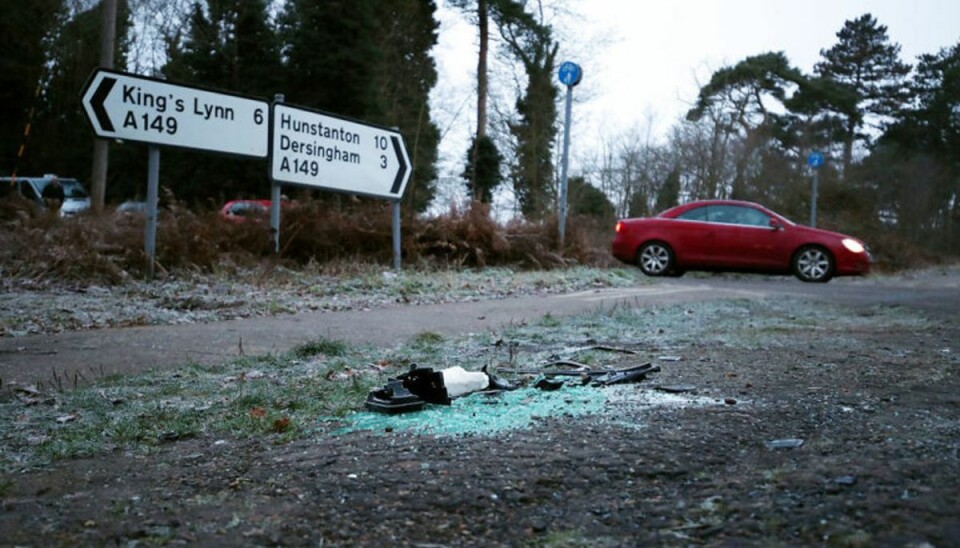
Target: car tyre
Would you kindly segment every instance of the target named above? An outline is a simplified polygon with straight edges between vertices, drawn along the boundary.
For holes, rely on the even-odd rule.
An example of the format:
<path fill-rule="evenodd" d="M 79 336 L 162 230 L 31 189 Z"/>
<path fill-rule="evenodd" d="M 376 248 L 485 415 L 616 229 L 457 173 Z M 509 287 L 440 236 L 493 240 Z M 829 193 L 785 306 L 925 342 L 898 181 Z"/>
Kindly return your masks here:
<path fill-rule="evenodd" d="M 834 260 L 831 254 L 824 248 L 817 246 L 806 246 L 797 251 L 794 256 L 792 262 L 792 269 L 795 276 L 802 281 L 814 283 L 823 283 L 828 281 L 832 278 L 834 271 Z"/>
<path fill-rule="evenodd" d="M 641 247 L 637 255 L 637 264 L 643 273 L 649 276 L 664 276 L 671 275 L 674 271 L 675 262 L 673 250 L 666 244 L 661 242 L 648 242 Z"/>

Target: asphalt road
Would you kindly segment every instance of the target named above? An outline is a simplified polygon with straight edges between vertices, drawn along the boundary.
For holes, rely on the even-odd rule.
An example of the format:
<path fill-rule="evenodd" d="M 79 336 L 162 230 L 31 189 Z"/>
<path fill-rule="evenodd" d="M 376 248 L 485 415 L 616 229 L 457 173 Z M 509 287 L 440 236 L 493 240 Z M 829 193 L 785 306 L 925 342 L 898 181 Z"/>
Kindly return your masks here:
<path fill-rule="evenodd" d="M 421 306 L 396 306 L 366 311 L 313 313 L 244 319 L 205 324 L 117 328 L 0 339 L 0 379 L 5 385 L 48 382 L 56 376 L 68 379 L 93 375 L 123 374 L 190 363 L 209 364 L 221 363 L 239 356 L 283 352 L 305 342 L 325 338 L 388 347 L 427 331 L 448 335 L 497 330 L 514 322 L 536 321 L 547 314 L 560 317 L 623 306 L 653 306 L 722 299 L 773 299 L 792 296 L 848 305 L 853 309 L 880 305 L 913 308 L 932 318 L 947 321 L 960 320 L 960 271 L 954 269 L 944 273 L 927 273 L 913 277 L 879 277 L 867 279 L 837 279 L 827 284 L 804 284 L 794 279 L 757 276 L 690 276 L 632 288 L 602 289 L 562 295 L 525 297 L 503 300 Z"/>

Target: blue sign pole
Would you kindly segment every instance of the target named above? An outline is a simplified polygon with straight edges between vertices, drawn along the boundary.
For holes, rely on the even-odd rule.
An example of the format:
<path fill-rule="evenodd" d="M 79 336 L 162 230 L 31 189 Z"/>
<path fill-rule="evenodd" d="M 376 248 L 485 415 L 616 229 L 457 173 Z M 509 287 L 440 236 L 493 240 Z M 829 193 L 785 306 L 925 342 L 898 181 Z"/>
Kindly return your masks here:
<path fill-rule="evenodd" d="M 562 251 L 565 239 L 565 229 L 567 210 L 567 198 L 568 172 L 572 102 L 572 89 L 582 80 L 582 69 L 575 63 L 568 61 L 561 64 L 558 74 L 560 82 L 567 87 L 565 110 L 564 139 L 561 168 L 561 174 L 558 210 L 558 237 L 560 250 Z"/>
<path fill-rule="evenodd" d="M 812 178 L 812 195 L 811 200 L 810 223 L 810 227 L 816 227 L 818 192 L 818 171 L 825 161 L 824 156 L 820 151 L 813 151 L 808 155 L 807 162 L 812 169 L 813 173 Z"/>

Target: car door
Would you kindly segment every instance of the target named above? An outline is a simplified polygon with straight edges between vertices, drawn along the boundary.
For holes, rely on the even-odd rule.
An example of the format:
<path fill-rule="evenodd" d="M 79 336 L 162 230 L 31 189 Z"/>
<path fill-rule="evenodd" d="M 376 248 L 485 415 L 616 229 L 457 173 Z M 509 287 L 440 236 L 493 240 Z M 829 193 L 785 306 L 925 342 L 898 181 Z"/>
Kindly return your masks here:
<path fill-rule="evenodd" d="M 670 244 L 674 251 L 677 262 L 683 267 L 709 266 L 714 260 L 711 255 L 714 242 L 714 229 L 707 220 L 708 206 L 702 206 L 685 211 L 672 220 L 669 233 Z"/>
<path fill-rule="evenodd" d="M 781 247 L 782 231 L 771 226 L 771 217 L 761 210 L 747 206 L 731 204 L 712 206 L 708 217 L 719 225 L 715 232 L 716 258 L 717 264 L 732 268 L 755 269 L 767 269 L 779 267 L 780 255 L 777 251 Z"/>

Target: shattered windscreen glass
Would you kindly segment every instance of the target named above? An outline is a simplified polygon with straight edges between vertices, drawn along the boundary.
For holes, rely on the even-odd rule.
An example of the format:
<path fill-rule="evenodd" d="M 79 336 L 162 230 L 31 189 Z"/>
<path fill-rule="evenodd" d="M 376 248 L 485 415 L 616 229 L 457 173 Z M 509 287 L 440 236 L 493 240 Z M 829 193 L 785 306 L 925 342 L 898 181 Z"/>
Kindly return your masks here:
<path fill-rule="evenodd" d="M 495 434 L 517 429 L 528 428 L 541 418 L 566 416 L 573 417 L 598 414 L 604 409 L 608 396 L 606 392 L 589 386 L 568 386 L 562 390 L 554 392 L 546 392 L 533 388 L 524 388 L 507 392 L 477 393 L 453 400 L 451 405 L 429 405 L 419 412 L 392 415 L 367 411 L 357 412 L 346 417 L 348 425 L 334 432 L 339 434 L 357 431 L 387 432 L 404 430 L 439 435 L 478 434 Z"/>

